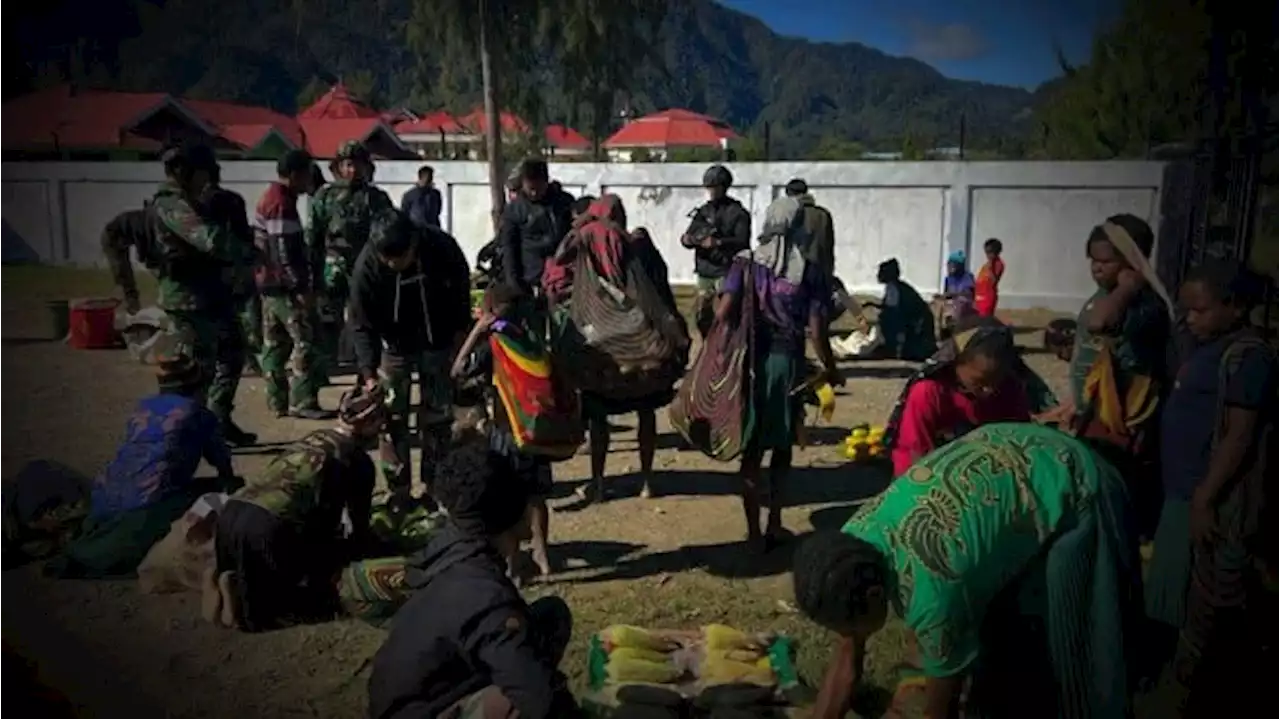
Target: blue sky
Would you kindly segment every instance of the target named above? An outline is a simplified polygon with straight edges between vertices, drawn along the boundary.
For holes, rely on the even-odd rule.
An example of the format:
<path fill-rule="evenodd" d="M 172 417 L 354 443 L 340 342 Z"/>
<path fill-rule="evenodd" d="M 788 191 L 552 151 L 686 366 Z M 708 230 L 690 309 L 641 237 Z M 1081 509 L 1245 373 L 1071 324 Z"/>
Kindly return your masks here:
<path fill-rule="evenodd" d="M 1053 47 L 1058 42 L 1072 61 L 1087 59 L 1094 31 L 1117 14 L 1118 0 L 719 0 L 722 4 L 757 17 L 781 34 L 831 42 L 856 41 L 896 56 L 911 56 L 929 63 L 950 77 L 1032 88 L 1059 73 Z"/>

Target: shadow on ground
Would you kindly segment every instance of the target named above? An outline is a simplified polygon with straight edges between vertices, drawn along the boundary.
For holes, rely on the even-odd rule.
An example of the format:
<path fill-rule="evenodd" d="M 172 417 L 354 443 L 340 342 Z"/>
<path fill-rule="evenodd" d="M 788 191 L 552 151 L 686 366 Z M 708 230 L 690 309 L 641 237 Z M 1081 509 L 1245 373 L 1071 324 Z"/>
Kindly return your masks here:
<path fill-rule="evenodd" d="M 587 567 L 605 569 L 593 575 L 571 580 L 580 584 L 656 576 L 698 569 L 719 577 L 743 579 L 773 576 L 789 570 L 794 545 L 804 536 L 793 536 L 763 556 L 755 554 L 740 540 L 716 544 L 681 547 L 670 551 L 644 555 L 631 560 L 626 559 L 639 547 L 616 542 L 569 542 L 565 557 L 576 551 Z M 888 467 L 883 465 L 850 465 L 833 468 L 794 468 L 782 493 L 782 504 L 786 507 L 837 503 L 827 514 L 820 517 L 825 523 L 820 528 L 830 527 L 839 515 L 841 524 L 852 512 L 853 506 L 883 491 L 890 479 Z M 739 492 L 738 475 L 734 473 L 686 472 L 657 472 L 650 485 L 655 497 L 733 495 Z M 639 475 L 628 475 L 609 480 L 615 493 L 631 494 L 639 489 Z M 556 511 L 575 511 L 581 507 L 576 504 Z"/>

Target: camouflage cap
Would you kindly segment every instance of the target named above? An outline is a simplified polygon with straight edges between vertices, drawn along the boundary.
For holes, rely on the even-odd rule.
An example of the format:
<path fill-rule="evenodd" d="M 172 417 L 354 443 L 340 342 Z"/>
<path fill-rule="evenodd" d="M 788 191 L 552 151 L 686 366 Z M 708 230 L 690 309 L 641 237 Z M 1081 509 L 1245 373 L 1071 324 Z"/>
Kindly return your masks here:
<path fill-rule="evenodd" d="M 358 388 L 345 393 L 340 400 L 339 411 L 339 419 L 347 424 L 355 424 L 367 422 L 382 422 L 387 412 L 386 394 L 380 385 L 368 390 Z"/>
<path fill-rule="evenodd" d="M 350 140 L 343 143 L 339 148 L 336 157 L 339 160 L 360 160 L 369 161 L 371 156 L 368 150 L 361 141 Z"/>

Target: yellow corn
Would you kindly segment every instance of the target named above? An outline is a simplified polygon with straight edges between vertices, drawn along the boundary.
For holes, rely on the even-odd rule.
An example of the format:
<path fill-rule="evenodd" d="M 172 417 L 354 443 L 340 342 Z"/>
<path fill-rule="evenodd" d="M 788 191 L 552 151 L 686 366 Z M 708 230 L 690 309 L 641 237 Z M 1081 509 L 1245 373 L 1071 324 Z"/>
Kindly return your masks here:
<path fill-rule="evenodd" d="M 649 649 L 634 647 L 624 646 L 614 648 L 609 654 L 609 660 L 612 661 L 620 659 L 625 660 L 636 660 L 659 663 L 668 662 L 670 658 L 666 653 Z"/>
<path fill-rule="evenodd" d="M 709 655 L 704 661 L 700 669 L 700 678 L 704 683 L 713 684 L 738 683 L 747 683 L 768 686 L 775 684 L 777 679 L 771 669 L 767 667 L 762 668 L 756 663 L 749 663 L 734 661 L 715 655 Z"/>
<path fill-rule="evenodd" d="M 737 629 L 725 625 L 713 624 L 704 628 L 705 647 L 709 650 L 752 650 L 759 651 L 761 647 L 756 639 Z"/>
<path fill-rule="evenodd" d="M 606 665 L 606 673 L 611 680 L 617 683 L 627 683 L 636 682 L 661 684 L 674 682 L 682 672 L 673 664 L 669 662 L 654 662 L 637 659 L 617 658 L 612 655 Z"/>
<path fill-rule="evenodd" d="M 644 629 L 628 625 L 614 625 L 605 629 L 602 633 L 602 638 L 616 647 L 628 647 L 662 652 L 669 651 L 675 648 L 670 640 L 655 635 Z"/>

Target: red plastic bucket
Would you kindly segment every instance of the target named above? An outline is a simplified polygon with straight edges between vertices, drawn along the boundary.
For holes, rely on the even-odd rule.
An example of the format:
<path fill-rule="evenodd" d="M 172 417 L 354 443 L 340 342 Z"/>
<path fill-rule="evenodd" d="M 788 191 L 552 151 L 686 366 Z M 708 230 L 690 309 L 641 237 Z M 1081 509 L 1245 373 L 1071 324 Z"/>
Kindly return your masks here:
<path fill-rule="evenodd" d="M 115 299 L 107 298 L 76 299 L 70 302 L 70 333 L 68 337 L 68 344 L 75 349 L 110 349 L 118 346 L 119 334 L 115 327 L 115 312 L 121 301 Z"/>

